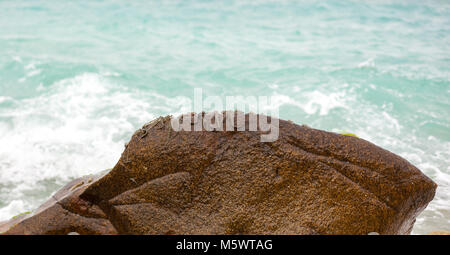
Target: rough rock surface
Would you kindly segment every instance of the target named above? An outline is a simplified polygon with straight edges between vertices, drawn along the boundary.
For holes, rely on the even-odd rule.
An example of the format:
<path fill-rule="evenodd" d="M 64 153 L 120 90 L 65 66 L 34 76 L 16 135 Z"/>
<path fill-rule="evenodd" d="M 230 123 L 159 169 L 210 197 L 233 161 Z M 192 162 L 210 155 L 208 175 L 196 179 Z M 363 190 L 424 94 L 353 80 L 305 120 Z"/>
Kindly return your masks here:
<path fill-rule="evenodd" d="M 434 197 L 436 184 L 424 175 L 415 167 L 402 158 L 367 141 L 355 137 L 322 131 L 280 120 L 280 137 L 273 143 L 260 143 L 261 132 L 216 131 L 176 132 L 170 129 L 170 117 L 164 117 L 147 124 L 133 135 L 118 163 L 110 172 L 98 177 L 88 176 L 71 182 L 32 214 L 22 216 L 0 225 L 0 230 L 7 234 L 67 234 L 73 232 L 84 234 L 365 234 L 372 232 L 383 234 L 409 234 L 416 217 Z"/>

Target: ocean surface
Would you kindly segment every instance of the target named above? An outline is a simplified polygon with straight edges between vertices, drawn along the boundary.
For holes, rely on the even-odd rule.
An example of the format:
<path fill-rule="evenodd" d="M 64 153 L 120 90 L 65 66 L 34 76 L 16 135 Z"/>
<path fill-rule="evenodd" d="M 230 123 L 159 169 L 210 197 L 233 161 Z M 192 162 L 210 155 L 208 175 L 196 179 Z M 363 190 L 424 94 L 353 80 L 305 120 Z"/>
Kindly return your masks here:
<path fill-rule="evenodd" d="M 0 0 L 0 220 L 6 220 L 17 214 L 34 209 L 69 180 L 113 167 L 134 131 L 147 122 L 161 115 L 184 113 L 189 108 L 194 88 L 202 88 L 204 96 L 262 95 L 275 97 L 272 107 L 279 107 L 279 117 L 315 128 L 336 132 L 350 132 L 404 157 L 439 184 L 435 199 L 417 220 L 413 233 L 422 234 L 437 230 L 450 230 L 450 1 L 444 1 L 279 1 L 84 1 L 36 0 L 32 1 Z"/>

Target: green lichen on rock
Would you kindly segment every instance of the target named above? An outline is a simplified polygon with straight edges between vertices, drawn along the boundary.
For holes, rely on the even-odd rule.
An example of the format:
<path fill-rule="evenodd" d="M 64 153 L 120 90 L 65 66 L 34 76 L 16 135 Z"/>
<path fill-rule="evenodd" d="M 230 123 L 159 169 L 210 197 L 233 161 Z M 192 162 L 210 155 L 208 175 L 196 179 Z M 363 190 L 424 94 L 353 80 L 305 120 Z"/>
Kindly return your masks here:
<path fill-rule="evenodd" d="M 338 134 L 344 135 L 351 136 L 359 138 L 358 136 L 352 133 L 347 133 L 343 132 L 345 133 L 340 133 Z"/>
<path fill-rule="evenodd" d="M 12 217 L 12 219 L 15 219 L 23 215 L 30 214 L 32 213 L 30 211 L 26 211 L 26 212 L 21 213 Z"/>

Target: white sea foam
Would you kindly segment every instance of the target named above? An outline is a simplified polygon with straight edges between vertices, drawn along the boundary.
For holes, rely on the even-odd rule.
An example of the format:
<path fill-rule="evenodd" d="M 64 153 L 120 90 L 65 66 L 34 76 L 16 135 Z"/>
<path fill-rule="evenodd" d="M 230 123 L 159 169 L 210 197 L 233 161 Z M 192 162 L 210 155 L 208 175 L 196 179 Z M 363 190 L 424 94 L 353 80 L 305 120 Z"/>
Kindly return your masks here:
<path fill-rule="evenodd" d="M 2 103 L 7 101 L 11 101 L 14 99 L 10 98 L 12 97 L 0 96 L 0 103 Z"/>
<path fill-rule="evenodd" d="M 375 62 L 373 58 L 370 58 L 365 61 L 358 64 L 358 67 L 361 68 L 370 68 L 375 67 Z"/>
<path fill-rule="evenodd" d="M 8 219 L 14 216 L 19 214 L 19 213 L 27 211 L 28 207 L 23 200 L 19 199 L 20 200 L 13 200 L 6 206 L 0 209 L 0 221 Z"/>
<path fill-rule="evenodd" d="M 0 220 L 5 220 L 23 210 L 28 210 L 32 209 L 45 200 L 53 190 L 71 179 L 105 169 L 113 167 L 119 158 L 125 142 L 129 139 L 132 132 L 141 125 L 156 117 L 152 112 L 157 112 L 156 105 L 166 105 L 169 112 L 183 112 L 182 104 L 187 100 L 183 98 L 171 99 L 154 93 L 146 95 L 134 93 L 125 89 L 119 90 L 105 78 L 96 74 L 85 74 L 66 79 L 56 83 L 47 91 L 38 97 L 15 102 L 17 107 L 11 108 L 1 108 L 0 117 L 11 121 L 0 123 L 0 186 L 1 190 L 0 201 L 4 203 L 4 207 L 0 209 Z M 5 96 L 0 101 L 9 100 Z"/>
<path fill-rule="evenodd" d="M 279 107 L 283 105 L 292 105 L 302 109 L 305 113 L 310 114 L 318 114 L 322 116 L 327 115 L 332 109 L 341 108 L 348 108 L 347 101 L 352 99 L 344 92 L 346 91 L 326 93 L 319 91 L 306 92 L 302 92 L 298 91 L 299 99 L 295 99 L 287 95 L 276 93 L 273 94 L 271 105 L 273 107 Z"/>

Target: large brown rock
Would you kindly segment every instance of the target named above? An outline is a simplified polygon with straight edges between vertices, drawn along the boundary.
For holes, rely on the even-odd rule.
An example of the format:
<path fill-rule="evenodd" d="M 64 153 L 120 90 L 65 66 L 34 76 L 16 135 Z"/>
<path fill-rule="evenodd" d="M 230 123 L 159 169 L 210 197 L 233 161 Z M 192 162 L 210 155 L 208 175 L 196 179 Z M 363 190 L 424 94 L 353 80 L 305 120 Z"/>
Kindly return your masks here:
<path fill-rule="evenodd" d="M 415 167 L 402 158 L 367 141 L 355 137 L 322 131 L 280 120 L 279 125 L 279 139 L 270 143 L 260 143 L 261 132 L 216 131 L 206 132 L 171 131 L 169 116 L 148 124 L 134 134 L 116 166 L 104 176 L 88 176 L 70 183 L 33 214 L 3 225 L 4 234 L 66 234 L 73 231 L 82 234 L 367 234 L 374 231 L 383 234 L 409 234 L 416 217 L 434 197 L 436 184 L 424 175 Z"/>

